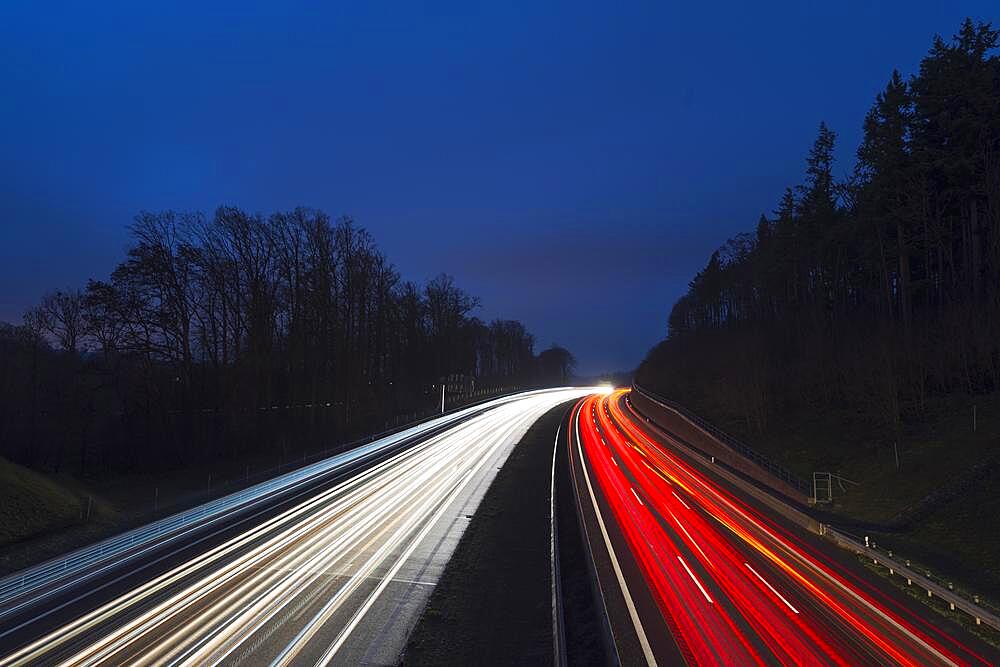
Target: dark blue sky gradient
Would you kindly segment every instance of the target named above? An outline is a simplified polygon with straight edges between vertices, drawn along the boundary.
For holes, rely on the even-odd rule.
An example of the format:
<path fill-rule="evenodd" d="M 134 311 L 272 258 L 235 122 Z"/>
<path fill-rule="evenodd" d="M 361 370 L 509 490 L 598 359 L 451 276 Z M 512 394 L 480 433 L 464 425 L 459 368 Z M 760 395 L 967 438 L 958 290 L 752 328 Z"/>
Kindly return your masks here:
<path fill-rule="evenodd" d="M 6 0 L 0 14 L 0 318 L 13 322 L 48 289 L 83 285 L 88 277 L 104 278 L 123 256 L 125 226 L 139 209 L 212 210 L 222 202 L 265 213 L 302 204 L 353 216 L 370 231 L 405 278 L 423 281 L 444 270 L 484 302 L 479 316 L 522 319 L 544 347 L 556 341 L 577 353 L 583 373 L 632 367 L 664 333 L 668 309 L 714 248 L 773 209 L 784 187 L 800 182 L 805 152 L 822 118 L 840 135 L 838 171 L 849 172 L 864 113 L 894 67 L 912 74 L 936 32 L 951 36 L 964 16 L 997 21 L 994 2 L 867 2 L 709 3 L 680 2 L 454 3 L 315 2 L 231 3 L 142 2 L 57 4 Z"/>

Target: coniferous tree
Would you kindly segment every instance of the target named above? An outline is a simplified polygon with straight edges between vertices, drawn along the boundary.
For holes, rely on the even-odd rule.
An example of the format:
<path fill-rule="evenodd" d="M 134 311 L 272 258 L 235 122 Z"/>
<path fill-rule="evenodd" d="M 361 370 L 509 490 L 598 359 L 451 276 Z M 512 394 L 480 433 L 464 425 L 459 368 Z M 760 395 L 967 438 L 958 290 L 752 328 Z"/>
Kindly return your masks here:
<path fill-rule="evenodd" d="M 652 350 L 638 372 L 638 379 L 693 402 L 725 407 L 744 418 L 749 428 L 763 428 L 767 416 L 760 411 L 836 403 L 863 413 L 889 437 L 896 437 L 905 413 L 920 413 L 931 393 L 1000 391 L 1000 166 L 1000 58 L 997 54 L 998 32 L 988 24 L 965 21 L 951 40 L 936 38 L 910 82 L 894 71 L 866 116 L 855 168 L 846 183 L 835 181 L 834 132 L 823 123 L 807 156 L 803 184 L 785 191 L 771 219 L 761 216 L 754 235 L 736 237 L 714 253 L 670 313 L 667 340 Z"/>

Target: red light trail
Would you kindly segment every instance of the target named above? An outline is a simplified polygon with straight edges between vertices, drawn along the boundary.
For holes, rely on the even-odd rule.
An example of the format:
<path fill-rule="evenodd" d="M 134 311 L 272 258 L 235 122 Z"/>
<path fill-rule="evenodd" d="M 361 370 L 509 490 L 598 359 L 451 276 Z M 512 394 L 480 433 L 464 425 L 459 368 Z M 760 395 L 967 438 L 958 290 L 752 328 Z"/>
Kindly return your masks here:
<path fill-rule="evenodd" d="M 722 486 L 715 479 L 667 448 L 623 402 L 624 390 L 609 395 L 584 398 L 575 409 L 569 459 L 583 472 L 578 497 L 593 504 L 610 555 L 647 662 L 657 659 L 646 636 L 668 631 L 688 664 L 856 665 L 860 664 L 943 665 L 990 664 L 986 660 L 884 594 Z M 627 591 L 645 585 L 657 605 L 659 618 L 642 617 Z M 621 558 L 633 558 L 642 581 L 627 581 L 618 563 Z M 598 493 L 611 516 L 602 515 Z"/>

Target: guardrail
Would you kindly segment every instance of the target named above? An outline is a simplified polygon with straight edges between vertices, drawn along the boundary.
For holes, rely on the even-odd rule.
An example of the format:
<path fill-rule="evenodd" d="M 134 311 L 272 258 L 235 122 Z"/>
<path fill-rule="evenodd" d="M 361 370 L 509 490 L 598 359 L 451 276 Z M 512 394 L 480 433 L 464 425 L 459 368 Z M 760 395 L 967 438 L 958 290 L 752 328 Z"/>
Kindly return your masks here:
<path fill-rule="evenodd" d="M 872 560 L 874 564 L 886 567 L 891 577 L 897 575 L 906 579 L 908 585 L 917 585 L 928 593 L 928 597 L 936 597 L 947 603 L 951 611 L 960 610 L 972 617 L 977 625 L 983 624 L 1000 631 L 1000 616 L 984 606 L 977 595 L 973 595 L 971 599 L 949 585 L 943 585 L 934 581 L 926 574 L 922 574 L 907 560 L 901 560 L 890 551 L 886 552 L 877 549 L 872 542 L 826 524 L 814 521 L 810 516 L 779 499 L 768 496 L 764 500 L 785 517 L 831 541 L 841 548 L 847 549 Z M 724 444 L 743 454 L 734 444 L 753 452 L 750 448 L 674 402 L 641 388 L 633 384 L 633 389 L 675 411 Z M 755 494 L 755 487 L 743 484 L 742 480 L 722 471 L 731 481 L 748 493 Z M 801 480 L 797 486 L 793 481 L 795 476 L 788 473 L 789 477 L 776 476 L 801 489 L 803 483 L 810 492 L 809 484 Z M 764 466 L 770 473 L 775 474 L 772 468 Z M 759 459 L 768 460 L 758 454 Z M 747 457 L 757 462 L 755 457 Z M 781 471 L 780 466 L 773 466 Z"/>
<path fill-rule="evenodd" d="M 908 585 L 917 585 L 926 591 L 929 597 L 935 596 L 948 603 L 951 611 L 960 610 L 970 615 L 977 625 L 985 624 L 1000 631 L 1000 617 L 983 606 L 975 595 L 972 601 L 952 588 L 940 585 L 912 567 L 909 561 L 900 561 L 898 557 L 893 556 L 891 551 L 883 552 L 875 548 L 870 542 L 866 545 L 862 540 L 825 524 L 820 524 L 820 534 L 843 548 L 849 549 L 860 555 L 871 559 L 873 563 L 887 568 L 891 577 L 897 575 L 906 579 Z"/>
<path fill-rule="evenodd" d="M 176 538 L 183 534 L 184 529 L 203 525 L 206 521 L 245 507 L 264 499 L 279 491 L 286 491 L 313 480 L 319 475 L 333 471 L 406 437 L 403 433 L 396 437 L 377 442 L 378 447 L 356 449 L 248 488 L 124 533 L 7 577 L 0 581 L 0 606 L 31 591 L 53 583 L 58 579 L 97 565 L 112 557 L 118 557 L 133 549 L 167 537 Z M 11 609 L 2 609 L 0 617 L 9 613 Z"/>
<path fill-rule="evenodd" d="M 676 402 L 661 396 L 633 382 L 633 390 L 675 411 L 723 444 L 738 454 L 765 470 L 770 474 L 800 491 L 807 497 L 812 497 L 813 493 L 812 485 L 796 475 L 755 450 L 738 439 L 697 415 Z"/>
<path fill-rule="evenodd" d="M 525 395 L 547 391 L 538 390 L 491 398 L 386 435 L 382 433 L 342 445 L 340 449 L 351 448 L 342 453 L 198 506 L 104 540 L 0 579 L 0 619 L 24 605 L 6 606 L 12 601 L 67 577 L 112 560 L 106 567 L 134 558 L 155 542 L 175 539 L 191 529 L 200 528 L 232 511 L 247 508 L 280 492 L 288 491 L 308 483 L 319 477 L 363 460 L 405 440 L 433 430 L 453 421 L 458 421 L 479 410 L 504 404 Z"/>

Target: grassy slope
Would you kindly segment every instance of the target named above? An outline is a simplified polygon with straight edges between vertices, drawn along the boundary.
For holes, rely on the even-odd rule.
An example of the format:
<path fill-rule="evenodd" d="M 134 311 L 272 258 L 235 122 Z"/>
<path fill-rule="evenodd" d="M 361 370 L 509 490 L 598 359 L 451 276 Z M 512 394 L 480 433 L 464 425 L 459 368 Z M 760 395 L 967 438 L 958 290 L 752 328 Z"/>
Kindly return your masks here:
<path fill-rule="evenodd" d="M 845 518 L 878 523 L 890 522 L 901 510 L 917 502 L 937 488 L 960 477 L 985 457 L 1000 457 L 1000 395 L 981 397 L 952 396 L 931 401 L 924 418 L 906 430 L 899 445 L 901 465 L 897 471 L 892 446 L 875 441 L 859 415 L 820 409 L 775 418 L 765 435 L 747 433 L 736 419 L 728 419 L 706 407 L 703 414 L 762 452 L 810 481 L 813 471 L 832 471 L 860 484 L 845 486 L 846 492 L 835 486 L 833 512 Z M 917 526 L 906 532 L 887 532 L 880 534 L 881 543 L 935 570 L 949 574 L 969 588 L 1000 600 L 1000 481 L 996 475 L 962 495 L 939 506 Z M 971 405 L 977 405 L 977 431 L 972 432 Z"/>
<path fill-rule="evenodd" d="M 92 477 L 79 478 L 69 475 L 49 476 L 0 460 L 1 464 L 31 475 L 29 484 L 46 498 L 35 504 L 30 492 L 8 480 L 7 468 L 0 469 L 0 577 L 162 517 L 205 502 L 317 460 L 331 452 L 309 451 L 307 459 L 301 450 L 290 452 L 275 448 L 251 456 L 200 463 L 187 468 L 141 473 L 98 472 Z M 93 501 L 89 522 L 80 521 L 81 509 L 86 510 L 89 496 Z M 73 497 L 72 509 L 67 510 L 64 503 L 53 500 L 60 497 L 65 501 L 66 493 Z M 53 487 L 64 491 L 62 495 L 52 491 Z"/>
<path fill-rule="evenodd" d="M 81 504 L 79 496 L 72 490 L 55 479 L 12 463 L 0 458 L 0 546 L 28 539 L 42 533 L 78 522 L 81 517 Z"/>
<path fill-rule="evenodd" d="M 125 512 L 94 490 L 104 491 L 104 486 L 96 483 L 86 483 L 69 476 L 43 474 L 0 458 L 0 577 L 93 542 L 119 531 Z M 90 508 L 89 520 L 84 520 L 89 504 Z"/>

